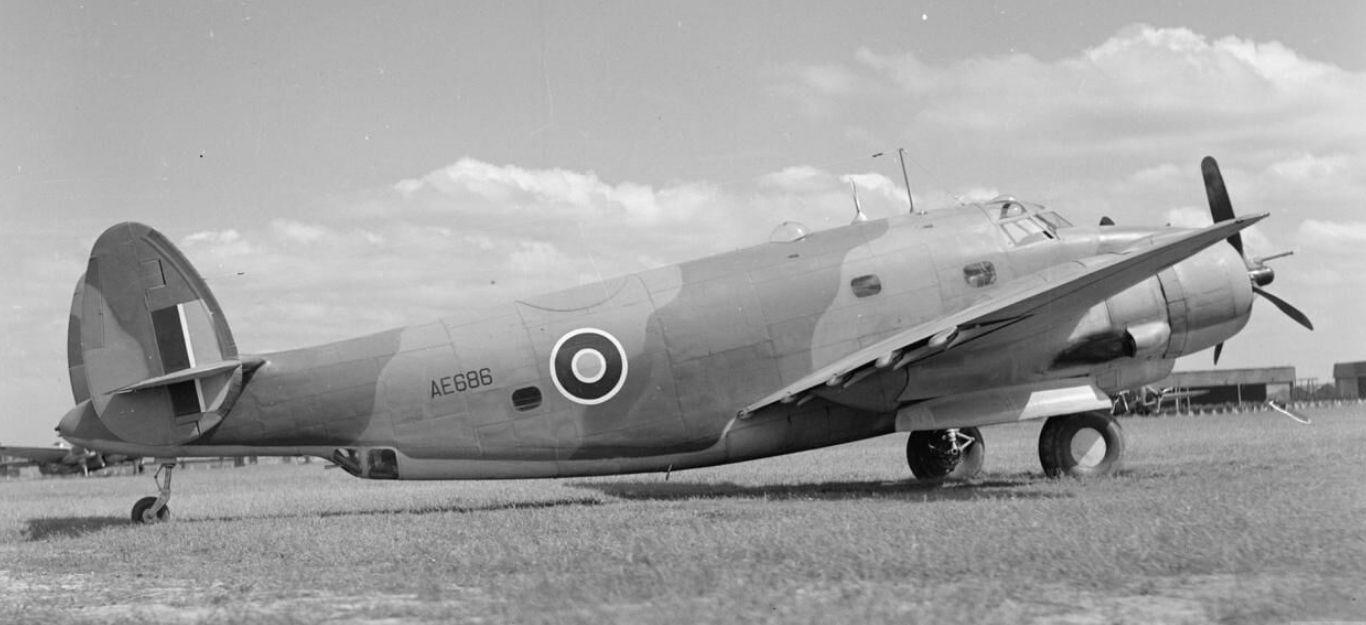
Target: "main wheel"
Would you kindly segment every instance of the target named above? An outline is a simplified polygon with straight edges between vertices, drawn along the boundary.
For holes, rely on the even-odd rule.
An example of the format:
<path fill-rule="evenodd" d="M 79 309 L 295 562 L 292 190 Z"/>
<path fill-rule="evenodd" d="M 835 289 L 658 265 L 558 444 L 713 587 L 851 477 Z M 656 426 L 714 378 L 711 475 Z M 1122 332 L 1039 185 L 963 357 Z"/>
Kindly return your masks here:
<path fill-rule="evenodd" d="M 908 466 L 917 479 L 928 481 L 950 479 L 957 480 L 974 478 L 981 473 L 985 455 L 985 442 L 977 427 L 954 429 L 913 431 L 907 441 L 906 454 Z"/>
<path fill-rule="evenodd" d="M 170 510 L 169 505 L 163 506 L 153 518 L 149 512 L 158 498 L 154 496 L 147 496 L 137 501 L 133 507 L 131 516 L 134 523 L 154 523 L 168 520 L 170 516 Z"/>
<path fill-rule="evenodd" d="M 1048 477 L 1086 477 L 1110 475 L 1121 469 L 1125 446 L 1123 433 L 1118 421 L 1112 416 L 1099 412 L 1090 412 L 1051 417 L 1045 423 L 1039 436 L 1039 457 L 1045 473 Z"/>

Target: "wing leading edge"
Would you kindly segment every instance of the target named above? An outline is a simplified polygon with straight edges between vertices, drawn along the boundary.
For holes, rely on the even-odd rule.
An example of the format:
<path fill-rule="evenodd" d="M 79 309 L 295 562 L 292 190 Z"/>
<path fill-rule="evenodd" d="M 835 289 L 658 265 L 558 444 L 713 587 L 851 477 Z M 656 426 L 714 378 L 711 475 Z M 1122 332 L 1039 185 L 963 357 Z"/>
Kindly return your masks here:
<path fill-rule="evenodd" d="M 737 416 L 743 418 L 771 404 L 800 401 L 812 390 L 821 386 L 848 386 L 880 370 L 901 368 L 1023 320 L 1048 306 L 1063 306 L 1083 302 L 1097 302 L 1114 295 L 1264 219 L 1268 214 L 1242 216 L 1197 230 L 1157 234 L 1141 241 L 1120 252 L 1104 254 L 1062 263 L 1007 283 L 986 296 L 984 300 L 952 314 L 911 327 L 821 368 L 741 409 Z"/>

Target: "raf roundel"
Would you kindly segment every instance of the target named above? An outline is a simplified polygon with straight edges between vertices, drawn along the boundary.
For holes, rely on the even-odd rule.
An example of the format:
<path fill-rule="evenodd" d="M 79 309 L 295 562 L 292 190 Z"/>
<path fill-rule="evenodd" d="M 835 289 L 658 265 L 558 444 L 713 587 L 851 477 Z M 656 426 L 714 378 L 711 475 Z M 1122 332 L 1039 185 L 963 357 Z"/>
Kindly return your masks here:
<path fill-rule="evenodd" d="M 551 352 L 550 367 L 553 381 L 560 393 L 570 400 L 583 405 L 596 405 L 607 401 L 617 394 L 623 386 L 628 372 L 628 361 L 621 343 L 611 334 L 595 328 L 580 328 L 567 333 L 557 341 Z"/>

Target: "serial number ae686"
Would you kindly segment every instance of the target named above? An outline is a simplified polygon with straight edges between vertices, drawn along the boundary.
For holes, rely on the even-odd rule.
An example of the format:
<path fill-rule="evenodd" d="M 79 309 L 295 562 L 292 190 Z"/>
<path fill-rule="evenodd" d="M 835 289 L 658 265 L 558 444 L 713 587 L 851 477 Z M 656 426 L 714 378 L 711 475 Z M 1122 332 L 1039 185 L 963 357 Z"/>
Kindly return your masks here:
<path fill-rule="evenodd" d="M 481 368 L 476 370 L 471 370 L 438 379 L 431 380 L 431 398 L 473 390 L 492 385 L 494 381 L 491 369 L 487 368 Z"/>

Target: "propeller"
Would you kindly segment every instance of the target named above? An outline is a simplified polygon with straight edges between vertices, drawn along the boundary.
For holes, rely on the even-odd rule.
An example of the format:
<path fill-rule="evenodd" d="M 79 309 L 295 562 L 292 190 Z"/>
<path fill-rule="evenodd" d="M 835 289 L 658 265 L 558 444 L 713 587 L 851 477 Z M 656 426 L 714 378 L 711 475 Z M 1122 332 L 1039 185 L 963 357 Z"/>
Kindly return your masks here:
<path fill-rule="evenodd" d="M 1213 221 L 1217 223 L 1234 219 L 1235 215 L 1220 171 L 1217 163 L 1213 157 L 1207 156 L 1201 160 L 1201 169 Z M 1236 232 L 1226 240 L 1245 258 L 1244 249 L 1240 233 Z"/>
<path fill-rule="evenodd" d="M 1243 259 L 1248 270 L 1253 292 L 1269 301 L 1277 308 L 1293 320 L 1308 329 L 1313 331 L 1313 324 L 1304 313 L 1294 306 L 1262 288 L 1274 281 L 1275 273 L 1273 269 L 1267 266 L 1265 262 L 1290 255 L 1289 251 L 1265 257 L 1249 260 L 1245 253 L 1241 233 L 1234 233 L 1227 240 Z M 1207 156 L 1201 160 L 1201 170 L 1204 181 L 1212 218 L 1215 223 L 1230 220 L 1235 218 L 1231 202 L 1217 163 L 1213 157 Z M 1215 346 L 1214 363 L 1217 364 L 1223 349 L 1223 342 Z"/>
<path fill-rule="evenodd" d="M 1252 290 L 1269 301 L 1285 314 L 1304 327 L 1312 331 L 1314 329 L 1312 323 L 1305 314 L 1284 300 L 1254 285 Z"/>

